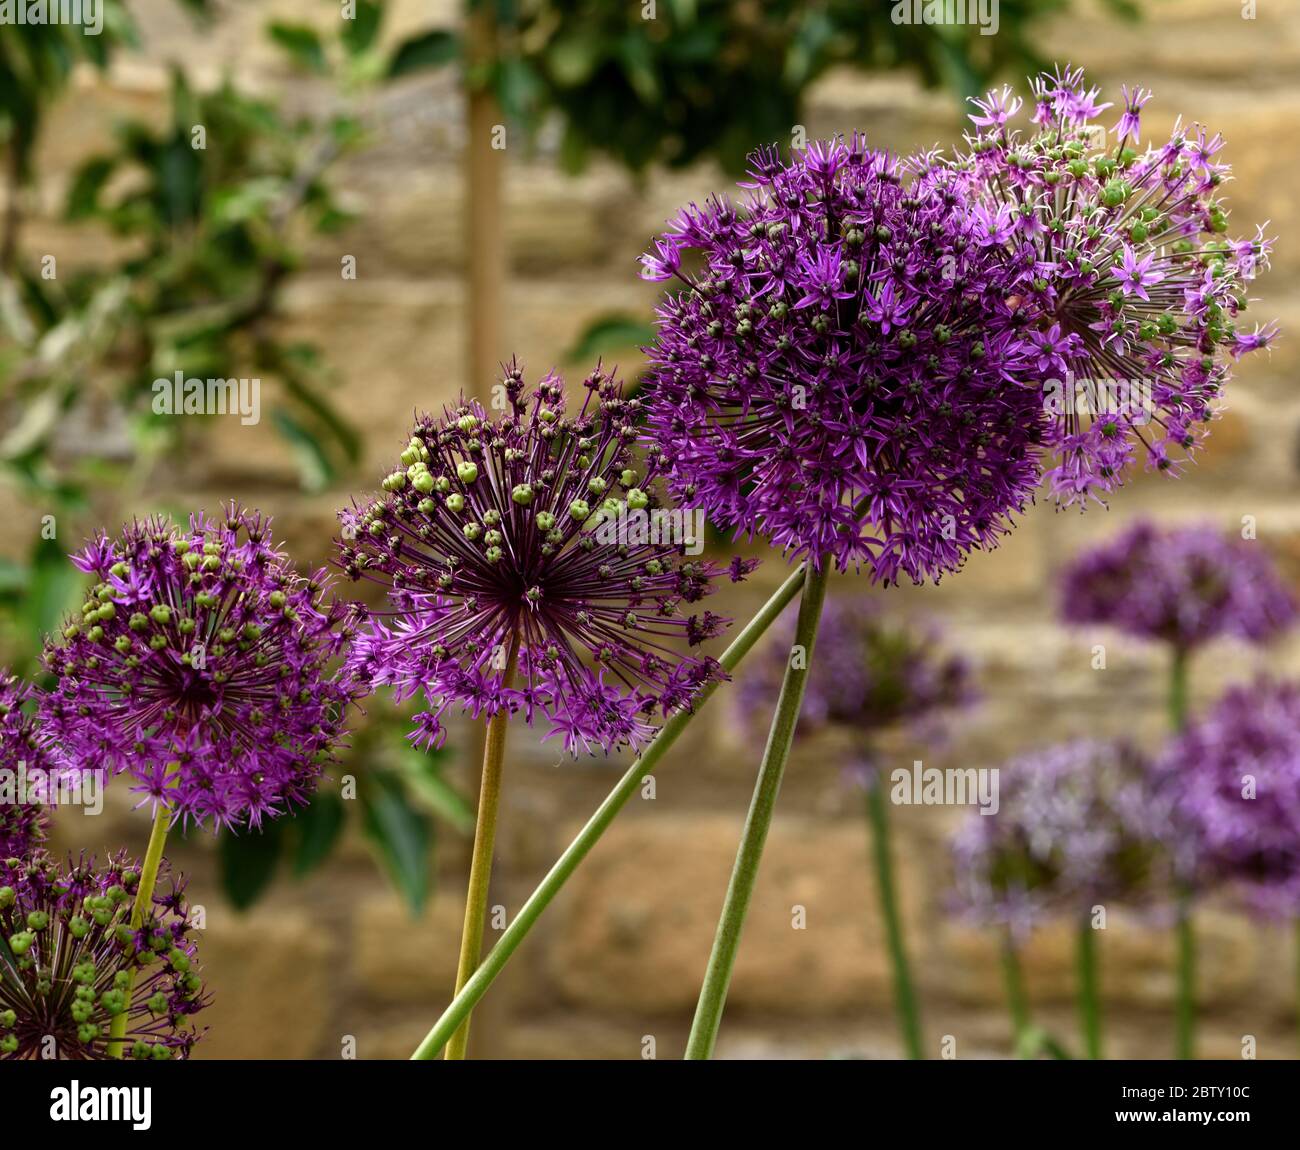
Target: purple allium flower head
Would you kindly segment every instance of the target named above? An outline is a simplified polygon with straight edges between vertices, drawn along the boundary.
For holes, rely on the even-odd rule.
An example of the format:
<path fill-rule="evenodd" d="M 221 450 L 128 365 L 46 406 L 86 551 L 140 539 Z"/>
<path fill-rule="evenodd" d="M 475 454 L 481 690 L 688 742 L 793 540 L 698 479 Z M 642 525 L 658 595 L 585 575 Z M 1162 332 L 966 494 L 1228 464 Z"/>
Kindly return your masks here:
<path fill-rule="evenodd" d="M 701 684 L 723 673 L 714 659 L 686 655 L 676 641 L 693 646 L 720 633 L 726 622 L 709 611 L 687 615 L 682 610 L 708 595 L 719 568 L 691 555 L 702 542 L 694 516 L 663 507 L 654 489 L 663 465 L 655 452 L 641 470 L 632 455 L 641 401 L 625 398 L 615 377 L 598 369 L 585 379 L 585 395 L 576 413 L 568 413 L 562 380 L 549 374 L 527 395 L 521 370 L 512 362 L 504 380 L 510 410 L 494 418 L 473 401 L 418 420 L 409 443 L 378 498 L 344 512 L 339 564 L 351 579 L 375 579 L 389 589 L 389 609 L 376 612 L 354 647 L 353 664 L 364 680 L 394 686 L 399 699 L 424 691 L 429 709 L 417 716 L 416 742 L 436 744 L 443 738 L 442 715 L 453 704 L 476 716 L 491 716 L 503 708 L 546 719 L 570 753 L 644 743 L 654 715 L 688 705 Z M 510 651 L 517 646 L 521 686 L 507 685 Z M 731 569 L 732 580 L 744 577 L 752 565 L 737 562 Z"/>
<path fill-rule="evenodd" d="M 827 598 L 799 723 L 803 733 L 829 723 L 869 732 L 902 722 L 931 724 L 941 712 L 968 706 L 975 697 L 968 663 L 963 657 L 944 651 L 936 628 L 925 623 L 899 619 L 882 610 L 877 599 L 859 595 L 845 599 Z M 791 654 L 795 621 L 794 612 L 787 611 L 739 684 L 736 697 L 738 711 L 747 720 L 767 725 Z"/>
<path fill-rule="evenodd" d="M 981 219 L 1007 212 L 1014 222 L 1007 249 L 1022 262 L 1024 305 L 1043 329 L 1059 327 L 1067 340 L 1043 385 L 1055 421 L 1051 441 L 1061 458 L 1048 475 L 1059 502 L 1087 501 L 1117 487 L 1138 452 L 1157 470 L 1171 470 L 1199 444 L 1229 375 L 1228 359 L 1266 345 L 1277 332 L 1272 324 L 1246 331 L 1239 319 L 1249 284 L 1268 261 L 1269 243 L 1261 231 L 1250 240 L 1227 240 L 1228 212 L 1218 193 L 1230 170 L 1216 158 L 1223 140 L 1178 125 L 1167 142 L 1138 151 L 1140 113 L 1152 94 L 1144 88 L 1123 89 L 1125 111 L 1109 131 L 1094 119 L 1110 104 L 1097 104 L 1098 89 L 1086 89 L 1083 70 L 1064 69 L 1034 80 L 1036 131 L 1028 136 L 1008 126 L 1009 116 L 995 110 L 1013 108 L 1005 90 L 978 101 L 968 153 L 957 156 L 955 167 L 974 178 L 970 194 L 983 201 Z"/>
<path fill-rule="evenodd" d="M 1260 543 L 1226 535 L 1209 525 L 1165 529 L 1141 519 L 1112 539 L 1077 556 L 1063 571 L 1060 589 L 1062 619 L 1074 624 L 1108 624 L 1147 639 L 1164 641 L 1187 651 L 1219 637 L 1230 636 L 1258 644 L 1277 638 L 1296 622 L 1297 605 Z"/>
<path fill-rule="evenodd" d="M 200 1035 L 191 1018 L 209 1003 L 196 968 L 196 953 L 181 882 L 155 894 L 149 917 L 137 931 L 129 926 L 133 890 L 139 880 L 139 868 L 119 854 L 100 866 L 86 857 L 60 865 L 41 853 L 14 867 L 0 860 L 0 934 L 13 958 L 0 982 L 0 1057 L 8 1059 L 49 1058 L 49 1039 L 61 1060 L 97 1060 L 112 1057 L 108 1040 L 113 1017 L 126 1011 L 125 1056 L 138 1059 L 185 1058 Z"/>
<path fill-rule="evenodd" d="M 647 263 L 685 287 L 658 308 L 658 340 L 650 350 L 649 441 L 664 459 L 675 498 L 704 506 L 714 521 L 816 561 L 825 553 L 842 569 L 865 564 L 874 578 L 893 584 L 903 573 L 917 583 L 957 568 L 970 550 L 994 545 L 1041 478 L 1037 450 L 1047 423 L 1019 305 L 1021 269 L 994 238 L 1003 227 L 996 213 L 978 215 L 964 197 L 965 177 L 928 156 L 903 166 L 885 153 L 867 150 L 856 138 L 817 143 L 784 164 L 773 147 L 754 152 L 744 205 L 717 198 L 681 211 Z"/>
<path fill-rule="evenodd" d="M 254 826 L 308 800 L 344 733 L 347 705 L 357 690 L 338 663 L 352 631 L 351 608 L 325 599 L 325 571 L 301 578 L 272 542 L 269 519 L 230 504 L 218 520 L 196 513 L 184 529 L 161 517 L 133 522 L 115 541 L 101 535 L 72 561 L 96 580 L 78 618 L 46 645 L 45 664 L 59 682 L 42 703 L 42 719 L 67 759 L 112 776 L 127 770 L 145 801 L 170 808 L 174 823 Z"/>
<path fill-rule="evenodd" d="M 1023 933 L 1045 914 L 1085 914 L 1096 900 L 1142 895 L 1153 878 L 1160 852 L 1148 800 L 1150 782 L 1145 762 L 1127 745 L 1080 739 L 1025 755 L 999 768 L 999 805 L 995 814 L 974 812 L 967 816 L 951 843 L 956 885 L 955 901 L 960 912 L 982 922 L 999 923 Z"/>
<path fill-rule="evenodd" d="M 1224 883 L 1241 894 L 1253 909 L 1267 916 L 1300 916 L 1300 685 L 1263 678 L 1250 684 L 1231 688 L 1205 716 L 1192 722 L 1186 731 L 1172 739 L 1156 762 L 1156 773 L 1171 811 L 1170 844 L 1180 879 L 1198 890 Z"/>

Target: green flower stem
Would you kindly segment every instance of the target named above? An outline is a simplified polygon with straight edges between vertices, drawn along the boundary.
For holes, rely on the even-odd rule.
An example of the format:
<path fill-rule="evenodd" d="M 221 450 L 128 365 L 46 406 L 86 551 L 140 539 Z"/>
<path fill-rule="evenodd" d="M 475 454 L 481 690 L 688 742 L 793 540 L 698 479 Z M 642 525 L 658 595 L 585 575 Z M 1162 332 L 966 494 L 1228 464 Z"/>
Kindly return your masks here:
<path fill-rule="evenodd" d="M 885 924 L 893 974 L 893 983 L 896 1012 L 905 1048 L 910 1059 L 919 1060 L 924 1058 L 918 1004 L 902 931 L 889 835 L 889 804 L 883 773 L 873 767 L 868 782 L 866 802 L 870 827 L 875 873 L 882 915 Z"/>
<path fill-rule="evenodd" d="M 1187 651 L 1181 647 L 1175 647 L 1171 659 L 1168 707 L 1172 726 L 1175 732 L 1183 732 L 1187 723 L 1188 701 L 1189 659 Z"/>
<path fill-rule="evenodd" d="M 479 964 L 486 919 L 506 744 L 508 709 L 502 708 L 489 720 L 485 743 L 473 849 L 456 983 L 456 994 L 461 991 Z M 465 1060 L 467 1052 L 470 1021 L 468 1010 L 461 1024 L 447 1043 L 445 1060 Z M 511 641 L 503 683 L 507 689 L 512 685 L 517 662 L 518 640 L 516 635 Z"/>
<path fill-rule="evenodd" d="M 1192 892 L 1184 887 L 1179 893 L 1177 905 L 1176 1028 L 1176 1057 L 1183 1060 L 1193 1059 L 1195 1055 L 1196 979 L 1195 937 Z M 1169 711 L 1172 729 L 1177 733 L 1186 729 L 1188 716 L 1189 656 L 1183 647 L 1175 647 L 1172 655 L 1169 689 Z"/>
<path fill-rule="evenodd" d="M 160 800 L 155 810 L 151 832 L 130 916 L 128 921 L 131 930 L 139 930 L 149 913 L 168 834 L 171 810 Z M 111 1056 L 120 1059 L 125 1056 L 125 1038 L 134 986 L 135 968 L 128 970 L 125 1009 L 111 1018 L 108 1049 Z M 164 780 L 164 789 L 179 768 L 179 763 L 169 767 Z"/>
<path fill-rule="evenodd" d="M 822 556 L 818 566 L 807 565 L 794 640 L 795 648 L 802 648 L 802 660 L 791 659 L 787 664 L 781 690 L 722 911 L 686 1050 L 687 1060 L 709 1059 L 713 1052 L 740 939 L 802 705 L 817 632 L 829 578 L 830 556 Z"/>
<path fill-rule="evenodd" d="M 1177 910 L 1177 958 L 1176 1056 L 1183 1061 L 1195 1058 L 1196 968 L 1195 935 L 1190 893 L 1185 888 L 1179 895 Z"/>
<path fill-rule="evenodd" d="M 479 1002 L 557 894 L 629 800 L 638 793 L 642 783 L 719 686 L 716 679 L 703 686 L 692 711 L 677 710 L 666 722 L 558 859 L 413 1054 L 412 1060 L 433 1060 L 462 1021 Z M 731 643 L 718 661 L 728 673 L 734 670 L 798 592 L 804 581 L 804 567 L 800 564 Z"/>
<path fill-rule="evenodd" d="M 1029 1056 L 1030 1015 L 1018 953 L 1009 929 L 1003 936 L 1002 947 L 1002 964 L 1004 981 L 1012 1024 L 1014 1049 L 1018 1057 L 1025 1058 Z"/>
<path fill-rule="evenodd" d="M 1295 921 L 1295 961 L 1296 1017 L 1298 1032 L 1300 1038 L 1300 918 Z"/>
<path fill-rule="evenodd" d="M 1085 1056 L 1093 1061 L 1102 1058 L 1101 1019 L 1097 932 L 1093 927 L 1089 918 L 1085 916 L 1078 929 L 1076 952 L 1076 960 L 1080 1022 Z"/>

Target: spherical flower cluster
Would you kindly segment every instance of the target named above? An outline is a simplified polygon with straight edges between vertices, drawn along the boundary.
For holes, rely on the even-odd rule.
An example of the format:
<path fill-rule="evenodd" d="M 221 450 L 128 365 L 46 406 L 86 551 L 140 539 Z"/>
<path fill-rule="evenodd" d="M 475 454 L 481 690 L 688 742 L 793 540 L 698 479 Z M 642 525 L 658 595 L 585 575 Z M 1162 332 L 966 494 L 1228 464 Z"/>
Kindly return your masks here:
<path fill-rule="evenodd" d="M 1127 746 L 1091 740 L 1078 740 L 1026 755 L 999 769 L 999 806 L 995 814 L 972 813 L 951 842 L 956 884 L 955 901 L 960 912 L 984 923 L 1001 923 L 1018 932 L 1026 931 L 1047 913 L 1086 914 L 1096 900 L 1140 896 L 1154 879 L 1160 855 L 1145 763 Z"/>
<path fill-rule="evenodd" d="M 62 866 L 41 854 L 17 866 L 0 860 L 0 938 L 5 948 L 5 977 L 0 980 L 0 1057 L 11 1059 L 55 1058 L 66 1060 L 106 1059 L 115 1056 L 108 1040 L 113 1017 L 126 1013 L 124 1056 L 139 1059 L 185 1058 L 199 1036 L 191 1018 L 209 1003 L 196 968 L 195 951 L 182 888 L 174 883 L 168 893 L 155 895 L 150 916 L 138 930 L 130 928 L 131 894 L 139 880 L 139 870 L 120 855 L 101 866 L 85 858 Z"/>
<path fill-rule="evenodd" d="M 1169 838 L 1181 881 L 1201 890 L 1224 883 L 1242 895 L 1251 907 L 1267 915 L 1294 918 L 1300 914 L 1300 684 L 1263 679 L 1230 689 L 1209 712 L 1172 741 L 1156 763 L 1157 779 L 1174 815 Z"/>
<path fill-rule="evenodd" d="M 715 660 L 684 655 L 675 641 L 695 645 L 719 633 L 725 622 L 709 611 L 683 616 L 682 607 L 709 595 L 718 568 L 693 556 L 702 544 L 693 515 L 664 508 L 654 488 L 662 466 L 657 455 L 640 471 L 632 454 L 640 405 L 599 369 L 586 379 L 584 400 L 576 414 L 567 413 L 563 383 L 549 375 L 527 396 L 521 371 L 511 364 L 503 387 L 510 409 L 494 418 L 473 402 L 419 419 L 399 464 L 374 500 L 344 512 L 340 564 L 349 577 L 375 579 L 389 590 L 389 609 L 376 613 L 354 647 L 353 665 L 371 684 L 393 684 L 400 699 L 423 691 L 429 704 L 411 738 L 432 745 L 443 739 L 442 715 L 454 704 L 477 716 L 493 716 L 503 708 L 545 718 L 570 752 L 644 742 L 654 713 L 686 706 L 703 683 L 722 672 Z M 735 562 L 731 577 L 741 578 L 753 565 Z"/>
<path fill-rule="evenodd" d="M 1047 421 L 1035 383 L 1033 350 L 1020 306 L 1022 269 L 984 230 L 965 198 L 966 177 L 927 157 L 907 167 L 855 139 L 813 144 L 785 164 L 771 147 L 754 153 L 743 205 L 719 198 L 683 210 L 643 264 L 643 276 L 685 285 L 659 307 L 648 414 L 650 450 L 662 452 L 675 498 L 704 506 L 716 524 L 762 535 L 793 554 L 867 568 L 873 578 L 893 584 L 903 573 L 917 583 L 958 568 L 969 550 L 993 546 L 1041 479 L 1037 451 Z"/>
<path fill-rule="evenodd" d="M 1226 536 L 1211 526 L 1163 529 L 1144 519 L 1106 543 L 1082 553 L 1065 568 L 1061 581 L 1062 618 L 1074 624 L 1110 624 L 1138 636 L 1190 650 L 1222 636 L 1232 636 L 1258 644 L 1279 636 L 1296 622 L 1296 603 L 1259 543 Z"/>
<path fill-rule="evenodd" d="M 968 663 L 963 657 L 945 651 L 933 626 L 898 619 L 881 610 L 878 599 L 858 595 L 849 599 L 830 598 L 825 603 L 799 722 L 802 733 L 831 723 L 867 733 L 901 722 L 925 723 L 929 729 L 941 712 L 968 705 L 975 697 Z M 737 691 L 737 706 L 746 720 L 767 723 L 791 655 L 795 619 L 788 611 L 757 659 L 747 669 Z"/>
<path fill-rule="evenodd" d="M 269 520 L 231 504 L 219 520 L 193 515 L 186 530 L 161 517 L 131 524 L 116 541 L 101 535 L 72 561 L 96 580 L 79 615 L 46 645 L 45 664 L 59 683 L 42 704 L 42 720 L 67 759 L 110 776 L 126 770 L 136 779 L 134 789 L 173 812 L 173 822 L 253 826 L 307 802 L 344 731 L 345 711 L 354 688 L 334 664 L 351 634 L 350 609 L 325 600 L 324 572 L 301 578 L 271 540 Z"/>
<path fill-rule="evenodd" d="M 975 133 L 955 165 L 971 177 L 980 237 L 1022 257 L 1025 270 L 1019 293 L 1035 324 L 1031 336 L 1054 426 L 1051 440 L 1061 456 L 1049 479 L 1059 499 L 1066 504 L 1115 489 L 1139 451 L 1152 468 L 1169 471 L 1198 446 L 1229 373 L 1229 361 L 1269 343 L 1276 325 L 1245 327 L 1240 319 L 1250 282 L 1268 262 L 1269 246 L 1262 232 L 1244 241 L 1227 238 L 1228 211 L 1219 194 L 1230 170 L 1220 159 L 1223 137 L 1177 124 L 1168 140 L 1141 148 L 1140 116 L 1152 93 L 1142 88 L 1123 89 L 1123 111 L 1109 129 L 1099 118 L 1113 105 L 1098 101 L 1099 89 L 1086 87 L 1082 69 L 1040 75 L 1033 83 L 1032 135 L 1008 126 L 1023 104 L 1007 87 L 976 100 Z"/>

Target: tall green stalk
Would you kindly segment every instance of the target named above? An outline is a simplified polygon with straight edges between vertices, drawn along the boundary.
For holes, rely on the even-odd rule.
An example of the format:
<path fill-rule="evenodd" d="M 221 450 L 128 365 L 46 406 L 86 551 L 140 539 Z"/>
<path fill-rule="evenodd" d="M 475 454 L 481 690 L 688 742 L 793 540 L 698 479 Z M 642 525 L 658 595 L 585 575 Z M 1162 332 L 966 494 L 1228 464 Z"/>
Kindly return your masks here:
<path fill-rule="evenodd" d="M 486 920 L 497 820 L 499 809 L 509 711 L 503 707 L 489 721 L 485 744 L 470 873 L 455 990 L 459 994 L 479 963 Z M 468 1013 L 446 1046 L 445 1060 L 463 1060 L 467 1053 L 470 1022 Z M 513 681 L 518 651 L 517 635 L 511 641 L 502 687 L 508 689 Z"/>
<path fill-rule="evenodd" d="M 1300 919 L 1297 919 L 1294 925 L 1295 937 L 1295 988 L 1296 994 L 1295 1005 L 1297 1029 L 1297 1037 L 1300 1038 Z"/>
<path fill-rule="evenodd" d="M 160 799 L 155 810 L 151 831 L 131 912 L 128 922 L 131 930 L 139 931 L 152 907 L 153 896 L 169 830 L 171 811 Z M 125 1039 L 135 981 L 135 966 L 127 971 L 126 1004 L 123 1010 L 111 1018 L 108 1049 L 112 1057 L 120 1059 L 125 1055 Z M 169 768 L 164 778 L 164 790 L 179 767 L 178 765 Z"/>
<path fill-rule="evenodd" d="M 1192 892 L 1184 886 L 1179 892 L 1176 909 L 1177 962 L 1176 967 L 1176 1058 L 1183 1060 L 1195 1058 L 1196 970 L 1195 936 Z M 1184 731 L 1187 724 L 1189 680 L 1189 655 L 1185 648 L 1175 645 L 1171 660 L 1168 704 L 1171 725 L 1176 734 Z"/>
<path fill-rule="evenodd" d="M 1190 892 L 1183 888 L 1179 894 L 1177 905 L 1177 924 L 1176 1057 L 1182 1061 L 1195 1058 L 1195 1026 L 1196 1004 L 1195 995 L 1196 973 L 1195 931 L 1192 915 Z"/>
<path fill-rule="evenodd" d="M 1085 1057 L 1094 1060 L 1102 1058 L 1101 1011 L 1099 980 L 1097 931 L 1093 927 L 1089 917 L 1085 916 L 1078 929 L 1076 947 L 1076 961 L 1080 1023 Z"/>
<path fill-rule="evenodd" d="M 1171 658 L 1168 705 L 1171 725 L 1175 732 L 1181 733 L 1187 726 L 1190 656 L 1184 647 L 1176 646 L 1173 650 Z"/>
<path fill-rule="evenodd" d="M 1003 935 L 1001 955 L 1004 983 L 1012 1024 L 1014 1049 L 1018 1058 L 1028 1058 L 1030 1054 L 1029 1046 L 1030 1014 L 1018 953 L 1011 933 L 1009 929 Z"/>
<path fill-rule="evenodd" d="M 691 711 L 678 710 L 668 719 L 553 866 L 412 1055 L 415 1060 L 433 1060 L 489 988 L 552 901 L 629 800 L 640 791 L 641 784 L 720 685 L 716 678 L 702 688 Z M 724 651 L 719 661 L 725 671 L 732 672 L 793 599 L 804 583 L 804 565 L 798 566 Z"/>
<path fill-rule="evenodd" d="M 895 1007 L 904 1046 L 910 1059 L 919 1060 L 924 1058 L 918 1004 L 903 935 L 892 858 L 888 810 L 889 802 L 882 773 L 873 765 L 870 769 L 866 801 L 874 862 L 874 869 L 882 916 L 885 925 L 892 970 Z"/>
<path fill-rule="evenodd" d="M 822 556 L 817 566 L 807 565 L 794 640 L 795 648 L 801 650 L 802 659 L 789 659 L 722 911 L 686 1050 L 687 1060 L 709 1059 L 713 1052 L 743 928 L 804 697 L 829 576 L 830 556 Z"/>

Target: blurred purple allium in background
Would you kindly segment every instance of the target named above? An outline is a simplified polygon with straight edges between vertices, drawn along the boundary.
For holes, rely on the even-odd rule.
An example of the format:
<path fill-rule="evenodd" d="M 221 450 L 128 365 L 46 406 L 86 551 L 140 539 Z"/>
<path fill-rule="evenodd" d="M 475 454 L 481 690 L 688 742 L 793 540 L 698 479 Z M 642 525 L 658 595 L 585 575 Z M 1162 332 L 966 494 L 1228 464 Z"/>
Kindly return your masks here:
<path fill-rule="evenodd" d="M 955 878 L 954 905 L 959 912 L 984 924 L 1001 924 L 1023 934 L 1046 915 L 1085 915 L 1096 901 L 1145 897 L 1156 880 L 1163 824 L 1153 819 L 1148 766 L 1128 745 L 1084 739 L 1049 747 L 1017 758 L 999 768 L 999 808 L 995 814 L 970 813 L 950 844 Z"/>
<path fill-rule="evenodd" d="M 1296 604 L 1261 543 L 1226 535 L 1210 525 L 1164 528 L 1143 519 L 1099 546 L 1081 553 L 1063 569 L 1060 587 L 1061 617 L 1072 624 L 1107 624 L 1143 638 L 1166 642 L 1187 651 L 1217 638 L 1229 636 L 1259 644 L 1278 637 L 1296 622 Z"/>
<path fill-rule="evenodd" d="M 273 545 L 269 519 L 230 504 L 218 519 L 195 514 L 186 529 L 161 516 L 131 523 L 116 540 L 101 534 L 72 561 L 96 580 L 79 615 L 45 645 L 45 665 L 59 683 L 42 701 L 41 719 L 61 754 L 84 769 L 129 773 L 144 802 L 167 806 L 174 822 L 219 826 L 253 825 L 307 802 L 345 732 L 345 711 L 356 690 L 336 665 L 351 635 L 351 608 L 325 599 L 325 572 L 303 579 Z"/>
<path fill-rule="evenodd" d="M 1187 129 L 1179 119 L 1169 139 L 1139 150 L 1141 109 L 1152 95 L 1143 88 L 1123 89 L 1124 109 L 1109 128 L 1098 120 L 1113 104 L 1098 102 L 1099 88 L 1086 86 L 1083 70 L 1066 68 L 1033 80 L 1032 135 L 1007 127 L 1024 102 L 1005 87 L 976 102 L 975 133 L 955 162 L 969 177 L 978 227 L 974 243 L 1004 245 L 1025 261 L 1021 290 L 1035 318 L 1034 342 L 1055 418 L 1051 441 L 1061 458 L 1048 477 L 1058 499 L 1066 504 L 1116 489 L 1138 451 L 1154 469 L 1172 469 L 1199 444 L 1229 374 L 1229 361 L 1270 343 L 1277 325 L 1245 327 L 1239 322 L 1251 280 L 1268 264 L 1269 244 L 1261 227 L 1252 239 L 1229 240 L 1227 210 L 1218 193 L 1231 171 L 1219 157 L 1224 141 L 1197 124 Z"/>
<path fill-rule="evenodd" d="M 826 599 L 799 724 L 800 734 L 830 723 L 869 733 L 902 721 L 923 727 L 927 735 L 938 735 L 943 713 L 969 705 L 976 698 L 967 659 L 944 649 L 937 627 L 930 623 L 904 619 L 885 612 L 877 599 L 860 595 Z M 788 610 L 742 675 L 736 691 L 736 707 L 745 723 L 767 726 L 790 657 L 795 630 L 795 612 Z"/>
<path fill-rule="evenodd" d="M 130 928 L 131 898 L 139 879 L 139 867 L 120 854 L 99 865 L 86 857 L 60 865 L 41 853 L 14 867 L 0 859 L 0 932 L 12 957 L 0 982 L 0 1059 L 49 1058 L 49 1039 L 53 1039 L 57 1059 L 68 1060 L 111 1058 L 108 1039 L 113 1016 L 127 1012 L 125 1058 L 145 1059 L 185 1058 L 200 1036 L 192 1017 L 209 1003 L 196 967 L 196 948 L 181 884 L 173 883 L 166 893 L 155 893 L 149 918 L 138 931 Z"/>
<path fill-rule="evenodd" d="M 723 570 L 700 558 L 702 519 L 663 506 L 653 487 L 663 468 L 656 452 L 641 470 L 632 454 L 641 402 L 625 397 L 615 377 L 598 370 L 588 376 L 578 413 L 568 414 L 562 381 L 550 374 L 526 395 L 521 370 L 511 363 L 504 382 L 510 409 L 494 418 L 472 401 L 418 420 L 398 468 L 385 479 L 381 496 L 344 512 L 339 564 L 351 579 L 373 579 L 388 588 L 388 605 L 375 613 L 353 649 L 353 667 L 368 683 L 393 685 L 400 700 L 424 691 L 429 709 L 419 715 L 412 740 L 435 745 L 443 739 L 442 715 L 452 705 L 489 718 L 502 708 L 547 720 L 569 752 L 641 744 L 651 735 L 654 716 L 689 704 L 701 685 L 722 672 L 715 660 L 682 651 L 721 633 L 726 621 L 709 611 L 686 615 L 681 608 L 704 599 Z M 521 685 L 506 687 L 510 648 L 517 642 Z M 740 580 L 755 564 L 736 560 L 730 577 Z"/>
<path fill-rule="evenodd" d="M 1164 804 L 1175 816 L 1168 832 L 1179 879 L 1199 891 L 1224 884 L 1240 895 L 1253 910 L 1272 917 L 1300 917 L 1300 684 L 1263 678 L 1228 690 L 1210 711 L 1169 743 L 1155 764 Z"/>
<path fill-rule="evenodd" d="M 812 144 L 785 164 L 772 146 L 753 153 L 743 206 L 720 197 L 683 209 L 642 264 L 645 279 L 678 281 L 683 289 L 660 305 L 648 404 L 649 450 L 662 453 L 675 499 L 703 506 L 717 525 L 763 536 L 797 557 L 829 554 L 840 569 L 865 565 L 874 579 L 893 584 L 904 574 L 917 583 L 957 569 L 971 549 L 992 547 L 1031 497 L 1040 476 L 1038 449 L 1047 425 L 1024 315 L 1015 300 L 1025 273 L 1003 237 L 990 238 L 966 197 L 967 178 L 929 157 L 907 164 L 867 147 L 856 137 Z"/>

